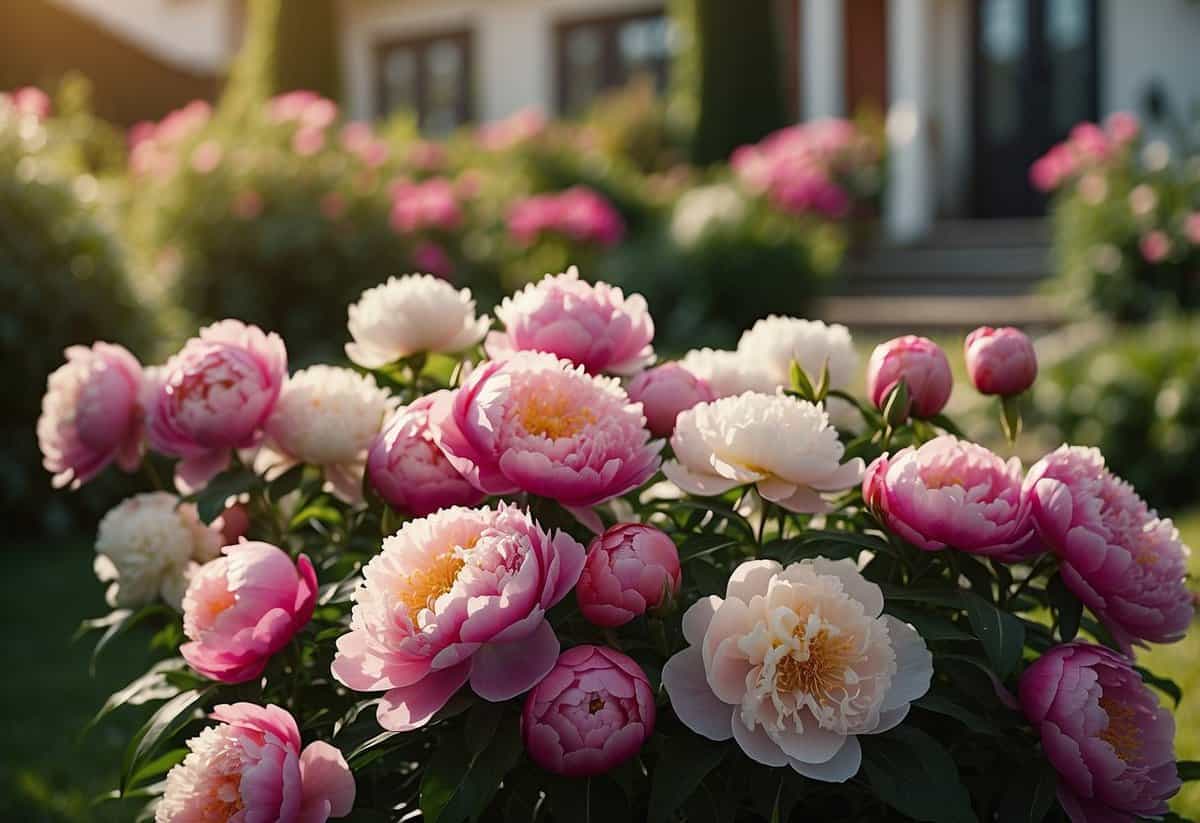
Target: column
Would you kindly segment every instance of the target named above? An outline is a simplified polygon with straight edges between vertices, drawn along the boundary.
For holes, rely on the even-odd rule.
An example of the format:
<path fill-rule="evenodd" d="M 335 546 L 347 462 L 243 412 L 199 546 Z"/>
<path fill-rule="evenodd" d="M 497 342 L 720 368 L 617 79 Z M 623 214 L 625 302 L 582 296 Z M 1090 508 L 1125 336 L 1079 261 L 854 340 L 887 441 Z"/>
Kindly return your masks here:
<path fill-rule="evenodd" d="M 801 32 L 802 114 L 805 119 L 840 116 L 845 114 L 844 90 L 845 86 L 844 26 L 843 0 L 802 0 Z"/>
<path fill-rule="evenodd" d="M 934 19 L 931 0 L 888 0 L 889 106 L 887 117 L 887 133 L 889 157 L 889 177 L 885 200 L 885 224 L 890 238 L 900 243 L 918 239 L 932 227 L 935 211 L 935 195 L 932 172 L 932 148 L 930 142 L 930 123 L 933 95 L 931 74 Z"/>

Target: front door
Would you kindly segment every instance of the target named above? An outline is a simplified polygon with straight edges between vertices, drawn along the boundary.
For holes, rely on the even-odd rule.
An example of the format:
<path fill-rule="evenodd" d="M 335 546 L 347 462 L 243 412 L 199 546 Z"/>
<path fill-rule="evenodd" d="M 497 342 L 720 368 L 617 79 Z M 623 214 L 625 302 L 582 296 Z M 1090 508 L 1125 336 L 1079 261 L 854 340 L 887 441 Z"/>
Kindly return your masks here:
<path fill-rule="evenodd" d="M 1014 217 L 1044 214 L 1046 200 L 1029 184 L 1029 165 L 1054 144 L 1064 138 L 1075 123 L 1098 118 L 1097 0 L 979 0 L 974 4 L 974 210 L 977 217 Z"/>

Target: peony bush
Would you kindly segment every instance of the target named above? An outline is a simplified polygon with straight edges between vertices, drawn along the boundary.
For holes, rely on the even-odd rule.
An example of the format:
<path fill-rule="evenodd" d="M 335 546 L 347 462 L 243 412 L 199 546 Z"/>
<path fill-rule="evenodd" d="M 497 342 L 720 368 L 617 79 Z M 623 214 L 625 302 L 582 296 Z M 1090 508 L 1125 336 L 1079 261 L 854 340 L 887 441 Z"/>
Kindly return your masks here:
<path fill-rule="evenodd" d="M 78 348 L 51 378 L 41 426 L 46 464 L 57 485 L 86 485 L 111 463 L 130 470 L 150 455 L 175 464 L 172 486 L 122 502 L 100 522 L 95 569 L 115 610 L 84 625 L 105 635 L 145 632 L 162 659 L 101 707 L 97 720 L 125 706 L 155 706 L 130 743 L 111 802 L 143 804 L 142 820 L 179 821 L 472 820 L 729 820 L 1124 821 L 1168 815 L 1168 801 L 1200 768 L 1173 757 L 1175 684 L 1135 666 L 1134 647 L 1182 639 L 1195 614 L 1179 532 L 1107 467 L 1099 450 L 1063 445 L 1030 468 L 967 439 L 941 411 L 954 388 L 944 352 L 926 339 L 906 335 L 881 345 L 867 365 L 868 398 L 848 392 L 859 368 L 848 329 L 794 318 L 768 317 L 748 331 L 735 351 L 694 350 L 677 361 L 658 361 L 650 308 L 642 296 L 580 280 L 574 270 L 539 281 L 501 305 L 496 322 L 478 313 L 471 294 L 428 276 L 396 277 L 350 304 L 341 345 L 354 363 L 291 370 L 284 337 L 232 318 L 204 328 L 164 365 L 144 367 L 115 347 Z M 982 328 L 964 341 L 978 390 L 1011 398 L 1034 383 L 1036 360 L 1019 331 Z"/>

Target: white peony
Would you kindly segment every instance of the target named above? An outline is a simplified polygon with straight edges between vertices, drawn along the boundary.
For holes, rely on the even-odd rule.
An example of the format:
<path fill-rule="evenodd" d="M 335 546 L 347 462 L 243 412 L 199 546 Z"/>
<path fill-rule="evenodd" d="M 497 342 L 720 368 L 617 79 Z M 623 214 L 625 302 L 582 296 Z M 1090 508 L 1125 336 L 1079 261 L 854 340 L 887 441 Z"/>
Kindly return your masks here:
<path fill-rule="evenodd" d="M 746 214 L 746 202 L 736 187 L 728 184 L 713 184 L 692 189 L 686 192 L 678 199 L 673 212 L 670 227 L 671 236 L 679 246 L 692 247 L 713 227 L 738 223 Z"/>
<path fill-rule="evenodd" d="M 160 597 L 178 611 L 193 568 L 217 557 L 221 547 L 220 521 L 207 527 L 198 519 L 194 506 L 180 503 L 179 498 L 166 492 L 143 493 L 127 499 L 108 512 L 100 522 L 95 547 L 97 553 L 94 568 L 99 580 L 110 583 L 105 598 L 112 607 L 136 607 L 149 604 Z"/>
<path fill-rule="evenodd" d="M 456 290 L 451 284 L 434 276 L 413 274 L 398 278 L 392 277 L 385 283 L 365 291 L 357 302 L 349 307 L 349 331 L 355 342 L 346 345 L 346 353 L 353 362 L 365 368 L 379 368 L 404 357 L 423 352 L 452 353 L 466 349 L 482 340 L 490 325 L 488 316 L 476 317 L 476 306 L 469 289 Z"/>
<path fill-rule="evenodd" d="M 790 317 L 772 315 L 759 321 L 741 336 L 736 350 L 742 357 L 770 374 L 777 386 L 790 387 L 790 364 L 793 359 L 803 368 L 815 386 L 826 361 L 829 365 L 831 388 L 844 389 L 851 384 L 857 372 L 859 359 L 849 331 L 845 326 L 838 324 L 828 325 L 823 322 Z"/>
<path fill-rule="evenodd" d="M 772 395 L 749 392 L 696 406 L 679 414 L 671 441 L 676 460 L 667 461 L 662 468 L 666 477 L 688 493 L 704 496 L 718 495 L 738 486 L 755 484 L 761 497 L 794 512 L 817 513 L 829 509 L 820 492 L 842 491 L 859 483 L 865 466 L 860 458 L 841 464 L 844 448 L 822 407 L 781 393 Z"/>
<path fill-rule="evenodd" d="M 740 394 L 747 391 L 772 392 L 776 386 L 769 373 L 757 365 L 750 362 L 735 351 L 703 348 L 689 351 L 679 362 L 687 371 L 704 380 L 719 398 Z"/>

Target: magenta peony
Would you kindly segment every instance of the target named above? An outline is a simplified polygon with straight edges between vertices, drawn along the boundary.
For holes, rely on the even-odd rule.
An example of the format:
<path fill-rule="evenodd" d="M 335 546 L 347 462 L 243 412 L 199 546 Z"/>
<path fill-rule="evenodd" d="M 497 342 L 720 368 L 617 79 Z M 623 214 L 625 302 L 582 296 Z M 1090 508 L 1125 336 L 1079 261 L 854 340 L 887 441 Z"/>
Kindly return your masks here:
<path fill-rule="evenodd" d="M 280 651 L 311 618 L 316 599 L 317 581 L 312 563 L 302 554 L 294 564 L 285 552 L 271 544 L 260 542 L 245 542 L 222 549 L 223 556 L 200 567 L 192 577 L 183 600 L 184 630 L 190 641 L 179 650 L 193 670 L 211 679 L 226 683 L 246 682 L 260 676 L 271 656 Z"/>
<path fill-rule="evenodd" d="M 615 245 L 624 237 L 625 226 L 620 214 L 603 196 L 584 186 L 575 186 L 560 193 L 536 195 L 516 203 L 509 214 L 508 223 L 509 232 L 520 244 L 529 245 L 546 233 L 557 234 L 577 242 L 593 244 L 604 247 Z"/>
<path fill-rule="evenodd" d="M 1167 801 L 1180 787 L 1173 750 L 1175 724 L 1171 713 L 1161 705 L 1128 660 L 1105 648 L 1079 642 L 1053 647 L 1034 662 L 1021 676 L 1019 689 L 1021 708 L 1040 736 L 1046 755 L 1059 774 L 1057 796 L 1072 823 L 1132 823 L 1136 819 L 1166 814 Z"/>
<path fill-rule="evenodd" d="M 154 383 L 147 412 L 150 447 L 161 453 L 182 458 L 176 469 L 176 483 L 184 490 L 200 488 L 228 465 L 231 450 L 256 446 L 261 440 L 263 427 L 276 404 L 287 373 L 287 353 L 281 338 L 235 320 L 225 320 L 202 329 L 199 336 L 188 341 L 182 350 L 168 361 Z"/>
<path fill-rule="evenodd" d="M 477 505 L 485 496 L 458 472 L 438 447 L 428 425 L 429 409 L 444 392 L 438 392 L 420 398 L 396 413 L 370 446 L 367 462 L 367 476 L 372 486 L 390 506 L 414 516 L 422 517 L 445 507 Z"/>
<path fill-rule="evenodd" d="M 874 349 L 867 366 L 867 391 L 872 403 L 881 408 L 890 392 L 902 378 L 906 383 L 910 399 L 910 407 L 907 411 L 916 417 L 927 418 L 935 416 L 942 411 L 950 397 L 953 379 L 948 360 L 942 348 L 927 338 L 911 335 L 907 335 L 882 343 Z"/>
<path fill-rule="evenodd" d="M 1188 551 L 1170 519 L 1160 519 L 1128 484 L 1111 474 L 1097 449 L 1063 446 L 1033 466 L 1024 484 L 1038 531 L 1047 545 L 1060 557 L 1063 581 L 1103 622 L 1126 652 L 1136 640 L 1165 643 L 1181 640 L 1193 617 L 1193 600 L 1185 583 Z"/>
<path fill-rule="evenodd" d="M 680 563 L 675 543 L 667 534 L 652 526 L 635 523 L 623 523 L 610 528 L 593 540 L 589 546 L 586 562 L 576 590 L 581 612 L 588 621 L 603 627 L 621 626 L 678 593 L 681 581 Z"/>
<path fill-rule="evenodd" d="M 1029 503 L 1022 491 L 1023 473 L 1018 457 L 1005 461 L 985 447 L 944 434 L 916 448 L 909 446 L 892 455 L 882 455 L 868 469 L 863 481 L 863 500 L 886 527 L 922 550 L 935 551 L 950 548 L 1012 561 L 1040 551 L 1031 516 Z"/>
<path fill-rule="evenodd" d="M 972 331 L 965 339 L 964 350 L 966 367 L 972 383 L 979 392 L 989 395 L 1011 396 L 1019 394 L 1030 388 L 1036 379 L 1038 371 L 1037 357 L 1032 342 L 1026 334 L 1013 327 L 994 328 L 985 326 Z"/>
<path fill-rule="evenodd" d="M 397 232 L 408 233 L 430 230 L 448 231 L 457 228 L 463 219 L 455 192 L 453 183 L 443 178 L 434 178 L 420 183 L 397 183 L 390 188 L 393 201 L 391 216 L 391 225 Z"/>
<path fill-rule="evenodd" d="M 643 484 L 659 467 L 662 441 L 650 441 L 639 405 L 631 403 L 616 379 L 589 375 L 581 368 L 546 353 L 522 352 L 503 362 L 486 362 L 476 369 L 460 389 L 437 400 L 428 417 L 436 442 L 453 465 L 478 488 L 488 494 L 505 494 L 520 491 L 554 499 L 567 506 L 585 507 L 609 500 Z"/>
<path fill-rule="evenodd" d="M 640 373 L 629 382 L 627 390 L 631 400 L 642 404 L 648 427 L 655 436 L 668 437 L 674 432 L 677 415 L 701 403 L 716 400 L 716 395 L 705 380 L 698 377 L 678 363 L 673 362 L 664 364 Z"/>
<path fill-rule="evenodd" d="M 140 465 L 142 453 L 142 412 L 139 401 L 143 378 L 142 368 L 134 356 L 120 345 L 98 342 L 89 347 L 73 346 L 65 351 L 67 361 L 49 376 L 36 430 L 45 468 L 52 473 L 54 486 L 76 488 L 93 478 L 114 460 L 126 471 L 133 471 Z"/>
<path fill-rule="evenodd" d="M 644 672 L 633 659 L 613 649 L 591 645 L 581 645 L 564 652 L 550 672 L 527 696 L 522 715 L 522 734 L 529 757 L 546 771 L 570 777 L 586 777 L 605 773 L 636 755 L 653 731 L 656 713 L 654 693 Z"/>
<path fill-rule="evenodd" d="M 165 792 L 155 811 L 155 823 L 210 823 L 214 821 L 275 821 L 279 823 L 323 823 L 331 817 L 343 817 L 351 813 L 356 794 L 355 778 L 339 750 L 319 740 L 303 748 L 296 721 L 290 713 L 275 705 L 262 706 L 246 702 L 216 706 L 210 716 L 221 724 L 208 728 L 188 742 L 189 754 L 167 774 Z"/>
<path fill-rule="evenodd" d="M 504 359 L 519 351 L 538 351 L 547 352 L 582 366 L 590 373 L 608 372 L 625 375 L 639 371 L 655 359 L 651 343 L 654 333 L 654 326 L 644 299 L 639 293 L 625 297 L 621 290 L 603 283 L 592 285 L 580 280 L 575 266 L 562 274 L 548 276 L 503 301 L 495 313 L 505 326 L 505 331 L 489 333 L 486 343 L 487 352 L 492 359 Z"/>
<path fill-rule="evenodd" d="M 534 686 L 554 667 L 560 644 L 544 614 L 576 584 L 584 562 L 584 548 L 564 532 L 546 533 L 525 511 L 502 503 L 495 509 L 446 508 L 429 517 L 406 523 L 364 568 L 364 580 L 355 593 L 350 632 L 339 638 L 332 674 L 350 689 L 367 692 L 386 690 L 376 714 L 382 727 L 402 732 L 423 726 L 468 680 L 477 695 L 493 702 L 511 699 Z"/>

